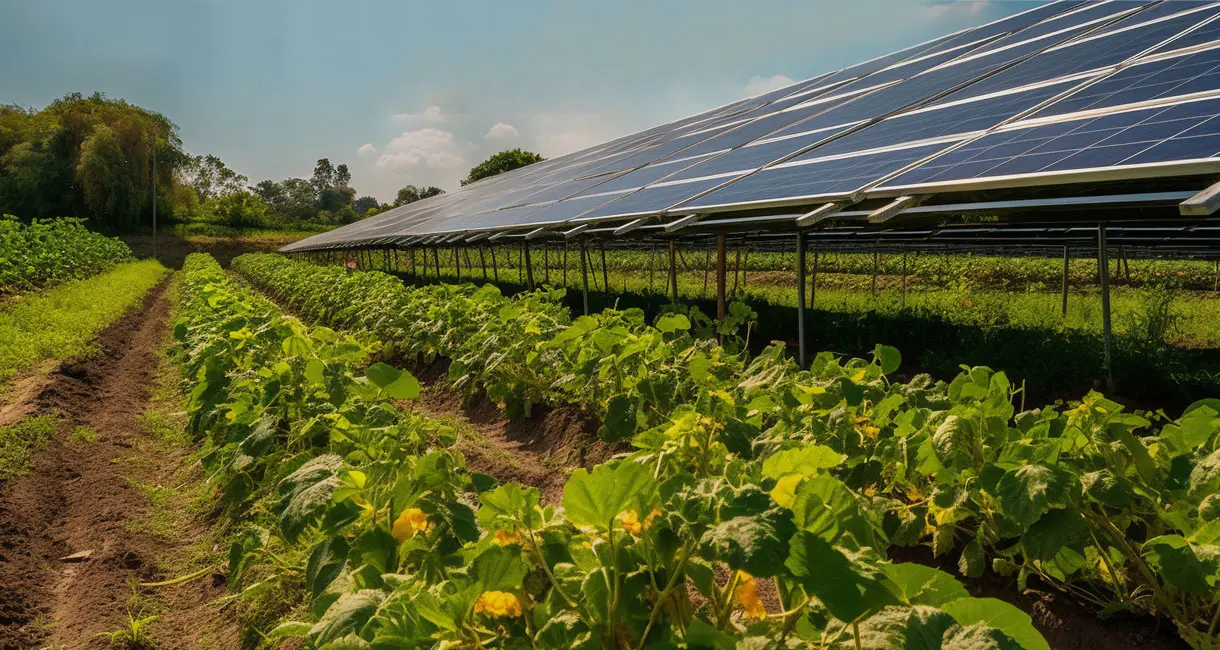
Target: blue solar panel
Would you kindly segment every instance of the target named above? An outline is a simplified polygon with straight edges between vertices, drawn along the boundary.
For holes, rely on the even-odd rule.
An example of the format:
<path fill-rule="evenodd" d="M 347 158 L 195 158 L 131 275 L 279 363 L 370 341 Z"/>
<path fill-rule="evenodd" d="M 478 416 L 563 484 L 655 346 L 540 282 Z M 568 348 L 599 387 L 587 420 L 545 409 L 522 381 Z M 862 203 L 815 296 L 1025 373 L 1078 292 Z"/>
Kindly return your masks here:
<path fill-rule="evenodd" d="M 1192 5 L 1196 3 L 1170 2 L 1151 7 L 1120 21 L 1109 28 L 1077 43 L 1051 50 L 971 86 L 956 97 L 976 96 L 1000 91 L 1118 64 L 1176 35 L 1198 22 L 1220 12 L 1220 5 L 1200 10 Z M 1189 10 L 1185 15 L 1167 18 L 1161 14 L 1175 15 Z"/>
<path fill-rule="evenodd" d="M 1023 92 L 975 100 L 965 103 L 906 113 L 887 119 L 858 132 L 815 149 L 796 158 L 796 160 L 855 152 L 911 142 L 980 131 L 993 127 L 1071 88 L 1070 84 L 1057 84 L 1033 88 Z"/>
<path fill-rule="evenodd" d="M 1185 34 L 1163 47 L 1160 51 L 1188 48 L 1213 42 L 1220 39 L 1220 21 L 1213 21 L 1189 33 Z"/>
<path fill-rule="evenodd" d="M 836 159 L 795 162 L 768 169 L 738 181 L 681 206 L 683 212 L 729 205 L 805 200 L 815 197 L 845 196 L 853 193 L 868 183 L 905 167 L 945 148 L 945 144 L 935 144 Z"/>
<path fill-rule="evenodd" d="M 1131 165 L 1215 157 L 1220 150 L 1220 123 L 1216 117 L 1220 112 L 1220 99 L 1200 101 L 1000 132 L 979 139 L 903 174 L 884 185 L 890 187 L 904 187 L 912 185 L 1022 174 L 1042 174 L 1123 165 Z"/>
<path fill-rule="evenodd" d="M 1168 97 L 1177 96 L 1220 88 L 1220 48 L 1184 56 L 1131 66 L 1068 97 L 1041 111 L 1037 115 L 1059 115 L 1085 110 L 1104 108 Z"/>
<path fill-rule="evenodd" d="M 627 194 L 592 211 L 579 215 L 583 219 L 594 219 L 655 213 L 728 181 L 730 178 L 721 177 L 691 181 L 668 185 L 663 184 L 650 186 L 641 190 Z"/>

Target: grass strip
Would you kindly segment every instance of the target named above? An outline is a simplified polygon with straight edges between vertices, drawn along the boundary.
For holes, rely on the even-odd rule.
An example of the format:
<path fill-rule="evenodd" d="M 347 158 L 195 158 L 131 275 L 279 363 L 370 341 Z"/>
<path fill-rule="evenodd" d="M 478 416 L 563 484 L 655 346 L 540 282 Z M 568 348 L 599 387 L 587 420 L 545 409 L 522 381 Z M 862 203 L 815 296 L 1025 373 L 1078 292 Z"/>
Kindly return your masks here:
<path fill-rule="evenodd" d="M 30 458 L 39 447 L 52 437 L 60 418 L 55 415 L 41 415 L 20 420 L 12 425 L 0 427 L 0 480 L 6 480 L 28 473 Z"/>
<path fill-rule="evenodd" d="M 139 302 L 169 271 L 158 262 L 150 260 L 124 264 L 90 278 L 66 283 L 44 293 L 23 298 L 10 304 L 8 309 L 0 313 L 0 382 L 4 382 L 18 372 L 50 359 L 67 360 L 87 355 L 93 348 L 94 337 Z"/>

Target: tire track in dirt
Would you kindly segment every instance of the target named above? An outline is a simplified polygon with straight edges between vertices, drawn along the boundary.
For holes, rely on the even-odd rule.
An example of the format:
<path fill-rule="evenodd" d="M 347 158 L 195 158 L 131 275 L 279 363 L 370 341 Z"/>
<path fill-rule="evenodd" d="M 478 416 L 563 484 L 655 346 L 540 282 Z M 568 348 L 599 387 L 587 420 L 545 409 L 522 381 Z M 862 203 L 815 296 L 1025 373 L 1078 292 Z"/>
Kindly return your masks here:
<path fill-rule="evenodd" d="M 149 500 L 133 483 L 158 484 L 172 480 L 188 450 L 167 453 L 146 443 L 151 436 L 140 425 L 156 380 L 158 353 L 167 337 L 170 303 L 164 282 L 150 292 L 141 305 L 99 335 L 99 353 L 88 359 L 62 365 L 32 400 L 33 412 L 58 412 L 64 417 L 53 440 L 36 455 L 29 474 L 0 486 L 0 612 L 0 650 L 52 647 L 68 650 L 109 647 L 97 634 L 125 627 L 133 590 L 130 581 L 156 581 L 174 577 L 159 575 L 158 561 L 174 551 L 173 544 L 130 525 L 151 511 Z M 173 589 L 167 621 L 183 618 L 176 612 L 204 608 L 224 590 L 204 579 L 197 587 Z M 197 630 L 156 628 L 162 648 L 192 648 L 205 631 L 213 640 L 226 634 L 211 631 L 217 623 L 195 616 L 191 621 Z M 78 427 L 87 427 L 97 435 L 91 442 L 75 439 L 71 432 Z M 82 561 L 66 561 L 62 558 L 79 553 L 89 555 Z"/>

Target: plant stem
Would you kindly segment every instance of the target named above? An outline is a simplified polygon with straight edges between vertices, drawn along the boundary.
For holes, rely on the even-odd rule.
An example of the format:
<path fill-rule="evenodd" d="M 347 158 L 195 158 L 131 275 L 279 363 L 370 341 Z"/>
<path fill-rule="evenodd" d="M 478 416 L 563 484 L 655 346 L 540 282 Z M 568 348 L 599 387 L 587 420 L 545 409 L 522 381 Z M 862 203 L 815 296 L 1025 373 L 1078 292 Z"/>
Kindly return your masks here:
<path fill-rule="evenodd" d="M 677 586 L 679 580 L 684 574 L 685 566 L 693 549 L 693 544 L 688 542 L 683 547 L 680 559 L 668 581 L 665 590 L 659 595 L 650 614 L 649 620 L 637 646 L 637 650 L 642 650 L 662 608 L 665 601 Z"/>

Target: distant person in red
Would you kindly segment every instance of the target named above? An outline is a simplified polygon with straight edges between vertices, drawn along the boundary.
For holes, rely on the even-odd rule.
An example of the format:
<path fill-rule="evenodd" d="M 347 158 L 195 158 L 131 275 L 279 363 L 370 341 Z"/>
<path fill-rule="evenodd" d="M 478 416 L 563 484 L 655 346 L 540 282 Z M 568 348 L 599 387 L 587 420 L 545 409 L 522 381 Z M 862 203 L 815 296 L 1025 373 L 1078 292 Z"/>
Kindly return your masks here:
<path fill-rule="evenodd" d="M 345 264 L 348 274 L 352 273 L 356 270 L 358 266 L 357 261 L 354 256 L 349 256 L 347 259 Z"/>

